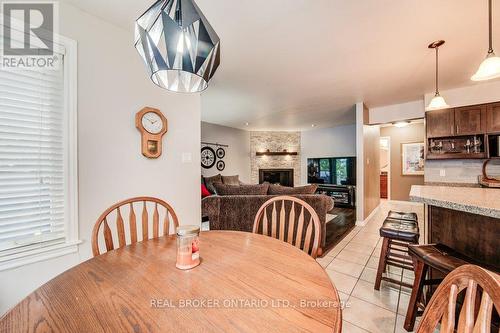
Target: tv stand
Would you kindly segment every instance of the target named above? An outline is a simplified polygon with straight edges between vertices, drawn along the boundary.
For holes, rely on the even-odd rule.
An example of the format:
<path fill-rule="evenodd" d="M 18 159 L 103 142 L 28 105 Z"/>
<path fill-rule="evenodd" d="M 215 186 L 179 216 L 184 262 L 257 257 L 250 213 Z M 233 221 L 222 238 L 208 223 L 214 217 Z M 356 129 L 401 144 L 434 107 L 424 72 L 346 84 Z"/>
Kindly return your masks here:
<path fill-rule="evenodd" d="M 356 205 L 355 194 L 356 190 L 356 186 L 350 185 L 337 185 L 323 184 L 319 184 L 316 193 L 319 194 L 323 194 L 329 196 L 334 200 L 335 206 L 340 207 L 345 207 L 354 208 Z"/>

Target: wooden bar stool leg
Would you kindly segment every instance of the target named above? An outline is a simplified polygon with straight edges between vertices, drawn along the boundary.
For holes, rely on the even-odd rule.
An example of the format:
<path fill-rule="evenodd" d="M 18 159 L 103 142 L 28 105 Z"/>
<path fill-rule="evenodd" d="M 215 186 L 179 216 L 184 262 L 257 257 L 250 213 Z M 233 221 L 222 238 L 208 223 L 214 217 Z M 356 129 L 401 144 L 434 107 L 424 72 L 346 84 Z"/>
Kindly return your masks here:
<path fill-rule="evenodd" d="M 374 289 L 376 290 L 380 290 L 380 286 L 383 272 L 385 272 L 386 263 L 386 259 L 389 246 L 389 239 L 384 237 L 382 246 L 381 251 L 377 273 Z"/>
<path fill-rule="evenodd" d="M 409 332 L 413 330 L 418 309 L 418 303 L 422 295 L 424 278 L 427 272 L 427 265 L 423 262 L 413 257 L 414 273 L 415 276 L 414 279 L 413 287 L 408 307 L 404 325 L 405 330 Z"/>

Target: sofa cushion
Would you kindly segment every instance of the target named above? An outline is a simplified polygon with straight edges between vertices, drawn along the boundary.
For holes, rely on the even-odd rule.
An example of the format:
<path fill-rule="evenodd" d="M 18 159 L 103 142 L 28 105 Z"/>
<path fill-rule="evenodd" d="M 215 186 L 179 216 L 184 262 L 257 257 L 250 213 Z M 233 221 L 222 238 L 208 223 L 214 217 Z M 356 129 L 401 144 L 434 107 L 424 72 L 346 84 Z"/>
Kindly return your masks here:
<path fill-rule="evenodd" d="M 279 185 L 270 185 L 269 187 L 268 194 L 271 195 L 287 195 L 308 194 L 314 194 L 316 191 L 318 186 L 314 184 L 313 185 L 309 185 L 298 187 L 287 187 Z"/>
<path fill-rule="evenodd" d="M 234 175 L 236 176 L 222 176 L 222 183 L 226 185 L 240 185 L 239 179 L 239 175 Z"/>
<path fill-rule="evenodd" d="M 215 183 L 214 185 L 216 189 L 216 193 L 221 196 L 236 195 L 267 195 L 269 184 L 251 185 L 228 185 L 219 183 Z"/>
<path fill-rule="evenodd" d="M 213 184 L 216 183 L 222 183 L 222 178 L 220 174 L 218 174 L 218 175 L 210 177 L 205 177 L 205 184 L 208 190 L 213 194 L 217 193 L 216 192 L 216 189 Z"/>

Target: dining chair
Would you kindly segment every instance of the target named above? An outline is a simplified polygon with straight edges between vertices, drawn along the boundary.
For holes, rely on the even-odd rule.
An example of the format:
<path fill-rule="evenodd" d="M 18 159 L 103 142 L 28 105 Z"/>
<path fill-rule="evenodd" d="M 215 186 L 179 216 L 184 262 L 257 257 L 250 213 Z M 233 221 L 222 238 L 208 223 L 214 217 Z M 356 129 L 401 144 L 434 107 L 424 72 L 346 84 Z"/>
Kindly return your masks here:
<path fill-rule="evenodd" d="M 314 258 L 317 256 L 320 238 L 320 220 L 314 209 L 306 202 L 297 198 L 289 196 L 279 196 L 269 200 L 262 205 L 258 211 L 255 218 L 253 228 L 253 233 L 261 234 L 272 237 L 291 244 L 309 254 Z"/>
<path fill-rule="evenodd" d="M 163 200 L 152 197 L 137 197 L 125 200 L 115 204 L 103 212 L 96 222 L 93 229 L 92 236 L 92 247 L 93 255 L 97 256 L 101 254 L 99 246 L 100 230 L 103 230 L 103 235 L 106 251 L 110 251 L 115 249 L 115 244 L 113 234 L 117 235 L 118 243 L 118 248 L 131 244 L 137 243 L 139 239 L 138 234 L 142 236 L 141 241 L 169 235 L 171 229 L 170 225 L 173 224 L 173 232 L 179 225 L 177 215 L 171 206 Z M 128 212 L 128 238 L 124 220 L 122 216 L 123 211 Z M 135 211 L 138 207 L 141 215 L 141 220 L 138 224 Z M 110 225 L 109 221 L 115 219 L 115 224 Z M 149 218 L 152 210 L 152 219 Z"/>
<path fill-rule="evenodd" d="M 475 265 L 464 265 L 449 273 L 439 286 L 431 299 L 424 312 L 422 319 L 416 333 L 430 333 L 435 331 L 440 323 L 440 333 L 451 333 L 455 332 L 460 333 L 468 332 L 481 333 L 489 333 L 491 324 L 493 305 L 499 314 L 500 306 L 500 276 L 497 274 Z M 463 304 L 457 319 L 457 295 L 466 290 Z"/>

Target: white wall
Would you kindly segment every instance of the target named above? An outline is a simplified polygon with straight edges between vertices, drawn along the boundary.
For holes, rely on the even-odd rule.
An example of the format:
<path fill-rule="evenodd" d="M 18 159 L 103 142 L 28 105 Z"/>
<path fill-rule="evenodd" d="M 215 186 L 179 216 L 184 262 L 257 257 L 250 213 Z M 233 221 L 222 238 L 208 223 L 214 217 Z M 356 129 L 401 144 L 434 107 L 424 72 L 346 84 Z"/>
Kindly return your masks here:
<path fill-rule="evenodd" d="M 382 124 L 405 120 L 411 119 L 424 118 L 425 114 L 425 108 L 423 98 L 422 99 L 410 102 L 379 107 L 374 108 L 370 109 L 369 114 L 369 124 Z"/>
<path fill-rule="evenodd" d="M 225 176 L 239 175 L 242 182 L 249 183 L 250 181 L 250 133 L 247 131 L 205 122 L 201 122 L 201 141 L 228 145 L 229 147 L 225 148 L 226 154 L 223 160 L 225 163 L 225 169 L 221 173 L 215 166 L 210 169 L 201 168 L 202 176 L 212 176 L 220 173 Z"/>
<path fill-rule="evenodd" d="M 90 242 L 91 229 L 98 215 L 109 206 L 119 200 L 133 196 L 148 195 L 160 197 L 171 203 L 177 213 L 182 224 L 197 224 L 200 220 L 200 190 L 199 186 L 200 164 L 199 152 L 200 142 L 200 95 L 172 94 L 158 88 L 151 83 L 140 59 L 133 46 L 133 31 L 122 30 L 71 6 L 60 3 L 61 34 L 78 41 L 78 88 L 79 228 L 80 238 L 83 242 L 78 253 L 9 270 L 0 272 L 0 313 L 4 312 L 40 285 L 91 255 Z M 163 156 L 156 160 L 148 160 L 140 154 L 140 136 L 134 124 L 135 113 L 145 106 L 158 107 L 169 120 L 169 131 L 164 139 Z M 181 158 L 183 152 L 192 153 L 192 163 L 182 164 Z"/>
<path fill-rule="evenodd" d="M 356 156 L 356 124 L 352 125 L 339 126 L 332 128 L 318 129 L 303 131 L 301 137 L 301 167 L 303 171 L 301 179 L 302 184 L 307 184 L 307 158 L 332 157 L 339 157 Z"/>

